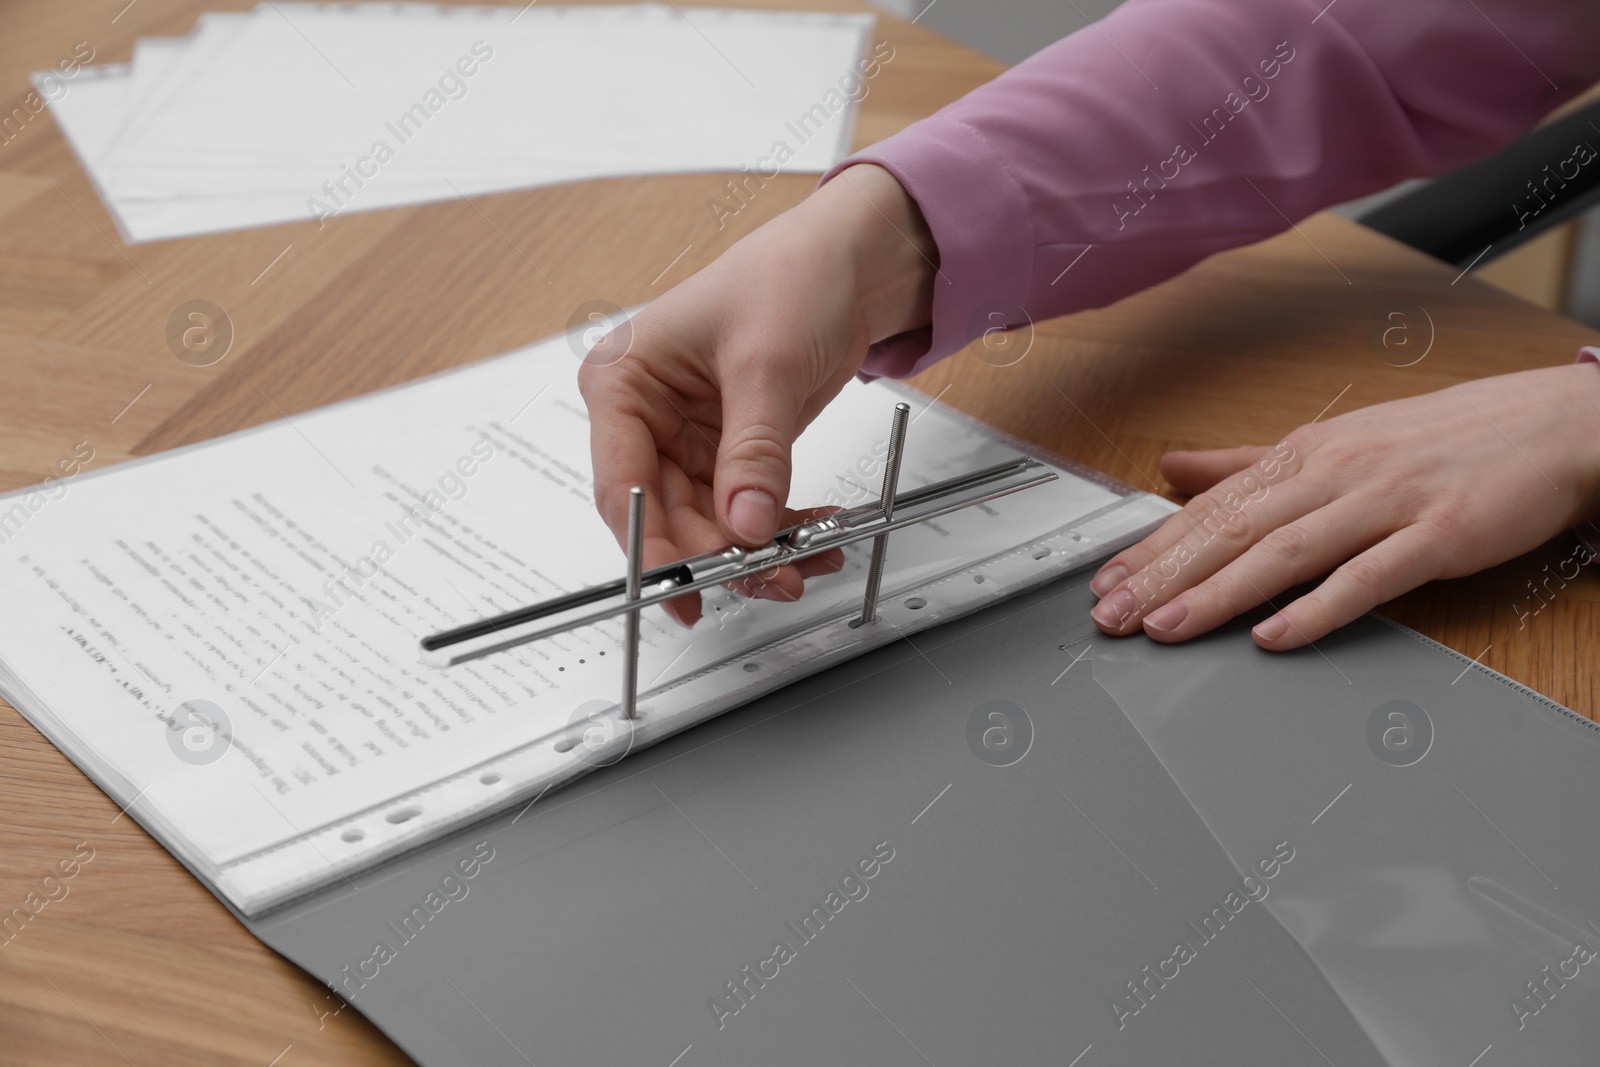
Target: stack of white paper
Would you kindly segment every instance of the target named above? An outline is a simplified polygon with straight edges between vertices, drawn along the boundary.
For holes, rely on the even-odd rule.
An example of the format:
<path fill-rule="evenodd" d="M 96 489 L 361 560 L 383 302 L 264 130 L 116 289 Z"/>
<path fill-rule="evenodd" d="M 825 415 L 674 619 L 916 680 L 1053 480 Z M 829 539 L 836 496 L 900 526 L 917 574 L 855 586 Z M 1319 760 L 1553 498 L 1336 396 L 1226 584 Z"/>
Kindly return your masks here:
<path fill-rule="evenodd" d="M 768 178 L 782 171 L 821 172 L 847 154 L 856 104 L 887 57 L 867 53 L 872 16 L 725 10 L 648 4 L 614 7 L 447 7 L 417 4 L 316 4 L 268 2 L 247 13 L 207 14 L 185 38 L 140 40 L 130 64 L 88 68 L 69 80 L 43 73 L 34 80 L 129 241 L 140 241 L 338 215 L 349 212 L 604 176 L 673 172 L 746 170 Z"/>

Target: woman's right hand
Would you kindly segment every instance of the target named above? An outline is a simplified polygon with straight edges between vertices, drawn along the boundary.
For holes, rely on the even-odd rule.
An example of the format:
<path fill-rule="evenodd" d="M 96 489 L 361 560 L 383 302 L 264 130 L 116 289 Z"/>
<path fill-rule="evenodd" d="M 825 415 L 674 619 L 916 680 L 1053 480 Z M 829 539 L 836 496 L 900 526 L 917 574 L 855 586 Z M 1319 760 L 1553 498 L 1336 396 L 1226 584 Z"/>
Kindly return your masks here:
<path fill-rule="evenodd" d="M 877 166 L 862 163 L 842 171 L 803 202 L 736 243 L 723 255 L 607 335 L 587 356 L 577 379 L 590 416 L 596 506 L 621 545 L 626 539 L 629 489 L 642 485 L 647 498 L 643 564 L 646 569 L 733 543 L 751 547 L 767 544 L 778 530 L 812 515 L 787 508 L 793 441 L 858 371 L 871 343 L 930 321 L 935 247 L 919 210 L 892 175 Z M 777 599 L 798 599 L 806 577 L 839 569 L 843 556 L 835 551 L 764 576 L 744 593 Z M 693 594 L 666 604 L 667 613 L 688 627 L 700 617 L 699 596 Z"/>

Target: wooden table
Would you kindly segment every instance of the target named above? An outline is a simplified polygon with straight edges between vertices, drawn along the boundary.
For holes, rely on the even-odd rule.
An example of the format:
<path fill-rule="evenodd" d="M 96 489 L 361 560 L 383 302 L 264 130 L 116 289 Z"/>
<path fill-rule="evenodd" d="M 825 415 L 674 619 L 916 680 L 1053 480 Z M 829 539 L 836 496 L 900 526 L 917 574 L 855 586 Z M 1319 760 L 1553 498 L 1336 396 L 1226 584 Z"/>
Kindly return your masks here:
<path fill-rule="evenodd" d="M 94 469 L 505 351 L 558 331 L 578 304 L 601 296 L 624 306 L 649 299 L 706 264 L 737 238 L 806 195 L 813 176 L 777 178 L 722 230 L 706 202 L 722 193 L 719 175 L 613 180 L 336 218 L 321 230 L 308 223 L 126 248 L 48 113 L 0 149 L 0 490 L 30 485 L 83 441 L 94 447 Z M 1263 245 L 1216 258 L 1181 278 L 1112 308 L 1038 326 L 1022 361 L 1000 368 L 966 352 L 917 382 L 946 403 L 1149 489 L 1163 449 L 1271 441 L 1334 401 L 1339 411 L 1514 369 L 1565 362 L 1596 333 L 1525 304 L 1336 217 L 1323 216 Z M 82 842 L 95 851 L 69 890 L 0 951 L 0 1059 L 9 1064 L 309 1065 L 407 1063 L 373 1027 L 248 935 L 202 887 L 9 707 L 0 708 L 0 913 L 19 905 Z M 1476 577 L 1436 584 L 1387 605 L 1390 615 L 1589 716 L 1600 708 L 1588 645 L 1597 632 L 1600 580 L 1586 573 L 1519 626 L 1530 583 L 1572 547 L 1565 541 Z M 186 33 L 202 8 L 249 6 L 179 0 L 100 0 L 70 4 L 10 4 L 0 45 L 0 99 L 6 111 L 27 92 L 27 72 L 50 67 L 86 39 L 101 63 L 127 60 L 135 37 Z M 994 76 L 1000 66 L 918 27 L 884 16 L 878 32 L 896 48 L 863 106 L 857 142 L 877 140 Z M 237 333 L 231 353 L 217 365 L 195 369 L 172 356 L 163 332 L 174 308 L 201 297 L 225 308 Z M 1412 348 L 1385 349 L 1378 338 L 1397 322 L 1411 330 Z M 774 0 L 770 6 L 857 9 L 846 2 Z M 1414 357 L 1431 328 L 1433 346 L 1418 364 L 1394 367 Z"/>

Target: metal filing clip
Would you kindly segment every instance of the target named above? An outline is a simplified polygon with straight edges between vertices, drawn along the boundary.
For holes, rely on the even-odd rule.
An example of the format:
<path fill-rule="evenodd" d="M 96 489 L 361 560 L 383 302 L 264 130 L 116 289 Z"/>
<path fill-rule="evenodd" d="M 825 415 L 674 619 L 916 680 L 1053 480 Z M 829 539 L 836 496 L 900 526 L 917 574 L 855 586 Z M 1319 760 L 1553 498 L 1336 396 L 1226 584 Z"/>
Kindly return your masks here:
<path fill-rule="evenodd" d="M 630 490 L 626 575 L 623 579 L 564 595 L 426 637 L 420 642 L 425 657 L 440 666 L 453 666 L 620 615 L 624 617 L 622 715 L 629 720 L 636 718 L 640 610 L 690 593 L 801 560 L 871 537 L 873 548 L 860 615 L 849 624 L 856 628 L 875 621 L 890 532 L 1057 479 L 1056 471 L 1037 460 L 1024 456 L 900 494 L 898 487 L 910 409 L 901 402 L 895 408 L 880 500 L 782 530 L 769 545 L 752 549 L 733 546 L 644 571 L 642 566 L 645 496 L 640 486 Z"/>

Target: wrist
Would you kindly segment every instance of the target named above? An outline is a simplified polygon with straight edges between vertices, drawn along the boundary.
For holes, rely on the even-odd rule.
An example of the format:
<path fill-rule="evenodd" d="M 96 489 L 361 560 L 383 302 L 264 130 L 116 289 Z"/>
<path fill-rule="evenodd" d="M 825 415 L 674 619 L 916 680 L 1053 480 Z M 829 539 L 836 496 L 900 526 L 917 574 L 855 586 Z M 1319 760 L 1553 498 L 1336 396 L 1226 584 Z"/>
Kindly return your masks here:
<path fill-rule="evenodd" d="M 852 272 L 856 309 L 870 343 L 931 323 L 933 283 L 937 275 L 938 249 L 918 205 L 889 171 L 872 164 L 857 164 L 842 170 L 803 204 L 809 224 L 833 239 L 842 238 L 848 269 Z"/>

